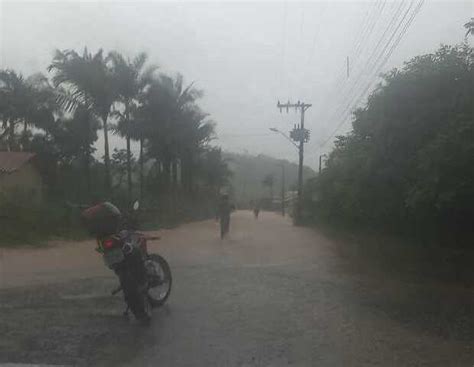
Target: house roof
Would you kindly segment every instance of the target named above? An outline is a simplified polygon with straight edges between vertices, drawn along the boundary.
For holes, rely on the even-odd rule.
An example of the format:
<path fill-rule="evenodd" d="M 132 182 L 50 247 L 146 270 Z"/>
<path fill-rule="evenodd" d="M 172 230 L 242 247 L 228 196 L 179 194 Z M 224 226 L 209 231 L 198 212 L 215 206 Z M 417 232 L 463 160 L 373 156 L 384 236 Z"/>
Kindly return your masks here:
<path fill-rule="evenodd" d="M 0 152 L 0 173 L 11 173 L 21 168 L 25 164 L 32 159 L 35 155 L 35 153 L 25 152 Z"/>

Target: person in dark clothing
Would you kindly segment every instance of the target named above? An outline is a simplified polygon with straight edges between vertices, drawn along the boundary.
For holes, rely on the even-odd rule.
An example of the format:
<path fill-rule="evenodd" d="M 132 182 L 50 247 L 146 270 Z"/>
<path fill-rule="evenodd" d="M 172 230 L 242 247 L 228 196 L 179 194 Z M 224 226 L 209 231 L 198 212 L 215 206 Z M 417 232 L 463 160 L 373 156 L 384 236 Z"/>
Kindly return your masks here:
<path fill-rule="evenodd" d="M 220 222 L 220 231 L 221 239 L 223 239 L 229 231 L 230 223 L 230 213 L 234 210 L 234 206 L 230 203 L 228 194 L 221 195 L 221 197 L 218 208 L 217 213 L 218 218 Z"/>
<path fill-rule="evenodd" d="M 256 219 L 258 219 L 259 213 L 260 211 L 260 207 L 257 201 L 254 206 L 253 211 L 255 218 Z"/>

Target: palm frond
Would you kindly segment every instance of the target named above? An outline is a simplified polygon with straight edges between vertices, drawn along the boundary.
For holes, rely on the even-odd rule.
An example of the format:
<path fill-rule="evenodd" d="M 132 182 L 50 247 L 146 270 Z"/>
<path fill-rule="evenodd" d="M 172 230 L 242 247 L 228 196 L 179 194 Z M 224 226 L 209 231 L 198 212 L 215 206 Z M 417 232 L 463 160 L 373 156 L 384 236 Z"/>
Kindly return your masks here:
<path fill-rule="evenodd" d="M 135 56 L 135 57 L 133 60 L 132 65 L 135 70 L 139 73 L 142 70 L 148 59 L 148 55 L 144 52 L 142 52 Z"/>
<path fill-rule="evenodd" d="M 474 35 L 474 18 L 470 18 L 472 19 L 468 22 L 464 24 L 464 26 L 467 30 L 465 36 L 467 37 L 469 34 Z"/>

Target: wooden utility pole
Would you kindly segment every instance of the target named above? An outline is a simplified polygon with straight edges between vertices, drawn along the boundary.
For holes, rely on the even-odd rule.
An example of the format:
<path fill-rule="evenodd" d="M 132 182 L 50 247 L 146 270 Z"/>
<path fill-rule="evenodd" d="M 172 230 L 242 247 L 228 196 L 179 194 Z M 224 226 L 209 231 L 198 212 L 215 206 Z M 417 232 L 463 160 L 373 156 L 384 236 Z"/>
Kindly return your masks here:
<path fill-rule="evenodd" d="M 301 218 L 302 195 L 303 189 L 303 172 L 304 150 L 304 143 L 309 141 L 309 130 L 304 128 L 304 123 L 305 111 L 310 108 L 313 104 L 307 104 L 303 102 L 298 101 L 297 104 L 288 102 L 283 104 L 278 101 L 277 106 L 282 113 L 282 109 L 286 109 L 288 114 L 290 108 L 294 108 L 296 111 L 300 111 L 301 116 L 301 120 L 300 125 L 294 127 L 294 128 L 290 133 L 290 137 L 295 141 L 299 142 L 299 157 L 298 180 L 298 198 L 296 216 L 297 223 Z"/>

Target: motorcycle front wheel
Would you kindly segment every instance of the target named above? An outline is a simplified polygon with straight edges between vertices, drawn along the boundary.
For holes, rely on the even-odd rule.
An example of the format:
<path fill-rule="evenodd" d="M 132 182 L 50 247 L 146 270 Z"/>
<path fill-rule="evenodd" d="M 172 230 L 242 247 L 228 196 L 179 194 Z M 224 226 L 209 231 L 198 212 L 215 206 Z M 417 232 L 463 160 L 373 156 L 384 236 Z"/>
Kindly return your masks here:
<path fill-rule="evenodd" d="M 145 261 L 145 266 L 148 283 L 148 299 L 152 307 L 160 307 L 165 303 L 171 292 L 172 282 L 172 277 L 170 268 L 166 260 L 161 256 L 157 254 L 150 254 Z"/>

